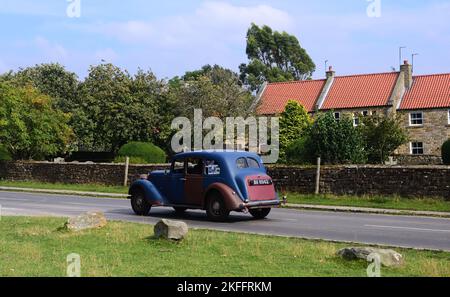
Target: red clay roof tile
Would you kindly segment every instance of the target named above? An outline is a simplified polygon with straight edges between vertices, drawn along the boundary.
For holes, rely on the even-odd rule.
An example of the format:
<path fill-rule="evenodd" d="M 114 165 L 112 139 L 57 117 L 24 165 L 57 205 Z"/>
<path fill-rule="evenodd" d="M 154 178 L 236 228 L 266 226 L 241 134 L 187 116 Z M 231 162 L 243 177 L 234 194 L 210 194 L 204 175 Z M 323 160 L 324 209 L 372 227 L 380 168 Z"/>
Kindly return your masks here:
<path fill-rule="evenodd" d="M 413 83 L 411 89 L 406 92 L 400 105 L 400 109 L 416 109 L 439 108 L 445 108 L 450 107 L 450 74 L 437 74 L 433 75 L 414 76 Z"/>
<path fill-rule="evenodd" d="M 277 114 L 282 112 L 290 99 L 298 102 L 305 107 L 308 112 L 314 111 L 316 102 L 325 84 L 326 80 L 307 80 L 305 81 L 300 81 L 280 83 L 274 83 L 268 84 L 262 95 L 260 103 L 257 109 L 257 114 Z"/>
<path fill-rule="evenodd" d="M 321 109 L 329 110 L 330 109 L 338 109 L 355 108 L 368 107 L 383 106 L 387 105 L 399 75 L 399 72 L 391 72 L 389 73 L 383 73 L 347 76 L 335 77 L 334 81 L 327 96 L 322 105 Z"/>

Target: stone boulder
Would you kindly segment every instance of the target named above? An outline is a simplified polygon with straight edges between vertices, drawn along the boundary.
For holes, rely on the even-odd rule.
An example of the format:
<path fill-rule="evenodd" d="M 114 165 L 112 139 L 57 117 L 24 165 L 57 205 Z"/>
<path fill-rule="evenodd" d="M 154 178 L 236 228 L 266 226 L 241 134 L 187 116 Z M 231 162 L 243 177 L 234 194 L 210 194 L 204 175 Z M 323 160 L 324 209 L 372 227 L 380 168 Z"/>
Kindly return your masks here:
<path fill-rule="evenodd" d="M 368 247 L 351 247 L 347 248 L 344 248 L 338 251 L 338 255 L 347 260 L 361 259 L 369 262 L 373 262 L 368 259 L 370 254 L 375 254 L 379 255 L 381 264 L 386 267 L 400 266 L 404 263 L 403 256 L 399 253 L 391 249 L 383 249 Z"/>
<path fill-rule="evenodd" d="M 102 227 L 106 226 L 107 222 L 106 218 L 102 212 L 88 212 L 75 217 L 69 218 L 65 225 L 65 229 L 67 230 L 76 232 L 88 229 L 102 228 Z"/>
<path fill-rule="evenodd" d="M 184 239 L 188 232 L 188 227 L 186 223 L 181 221 L 176 221 L 164 219 L 161 219 L 154 227 L 154 234 L 156 238 L 161 238 L 179 241 L 180 240 Z"/>

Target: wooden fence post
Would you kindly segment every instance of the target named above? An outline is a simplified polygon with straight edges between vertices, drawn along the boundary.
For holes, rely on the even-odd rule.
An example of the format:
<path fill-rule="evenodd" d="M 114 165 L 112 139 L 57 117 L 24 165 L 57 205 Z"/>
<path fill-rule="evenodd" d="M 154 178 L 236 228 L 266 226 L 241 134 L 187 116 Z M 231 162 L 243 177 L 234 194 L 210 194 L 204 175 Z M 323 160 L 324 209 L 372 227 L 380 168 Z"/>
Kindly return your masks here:
<path fill-rule="evenodd" d="M 124 183 L 125 188 L 128 184 L 128 180 L 129 164 L 129 157 L 126 157 L 125 164 L 124 182 Z"/>
<path fill-rule="evenodd" d="M 320 192 L 320 179 L 321 163 L 321 159 L 319 156 L 317 159 L 317 165 L 316 178 L 315 189 L 315 193 L 317 196 Z"/>

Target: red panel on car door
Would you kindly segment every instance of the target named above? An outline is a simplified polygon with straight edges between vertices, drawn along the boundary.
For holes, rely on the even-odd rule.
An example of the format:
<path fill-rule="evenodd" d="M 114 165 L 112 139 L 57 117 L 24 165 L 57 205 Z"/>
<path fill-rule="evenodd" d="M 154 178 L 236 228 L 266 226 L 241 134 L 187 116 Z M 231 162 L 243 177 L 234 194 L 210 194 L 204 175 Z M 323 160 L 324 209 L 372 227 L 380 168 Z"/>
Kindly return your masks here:
<path fill-rule="evenodd" d="M 185 203 L 189 205 L 195 205 L 202 206 L 203 204 L 203 176 L 201 175 L 188 175 L 187 174 L 184 188 L 185 192 L 185 196 L 186 200 Z"/>

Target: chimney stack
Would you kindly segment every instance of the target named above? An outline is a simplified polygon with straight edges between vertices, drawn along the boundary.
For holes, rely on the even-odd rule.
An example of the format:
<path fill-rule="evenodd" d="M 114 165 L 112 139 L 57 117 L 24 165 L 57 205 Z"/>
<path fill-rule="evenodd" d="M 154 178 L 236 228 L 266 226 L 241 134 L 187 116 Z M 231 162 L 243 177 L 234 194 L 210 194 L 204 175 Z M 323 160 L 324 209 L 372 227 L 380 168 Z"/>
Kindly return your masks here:
<path fill-rule="evenodd" d="M 400 66 L 400 71 L 402 76 L 403 75 L 404 77 L 405 87 L 408 91 L 411 87 L 413 82 L 412 73 L 412 66 L 413 65 L 409 64 L 408 60 L 405 60 L 403 65 Z"/>
<path fill-rule="evenodd" d="M 330 66 L 328 71 L 326 73 L 326 77 L 327 79 L 332 78 L 335 76 L 335 72 L 332 67 L 333 66 Z"/>

